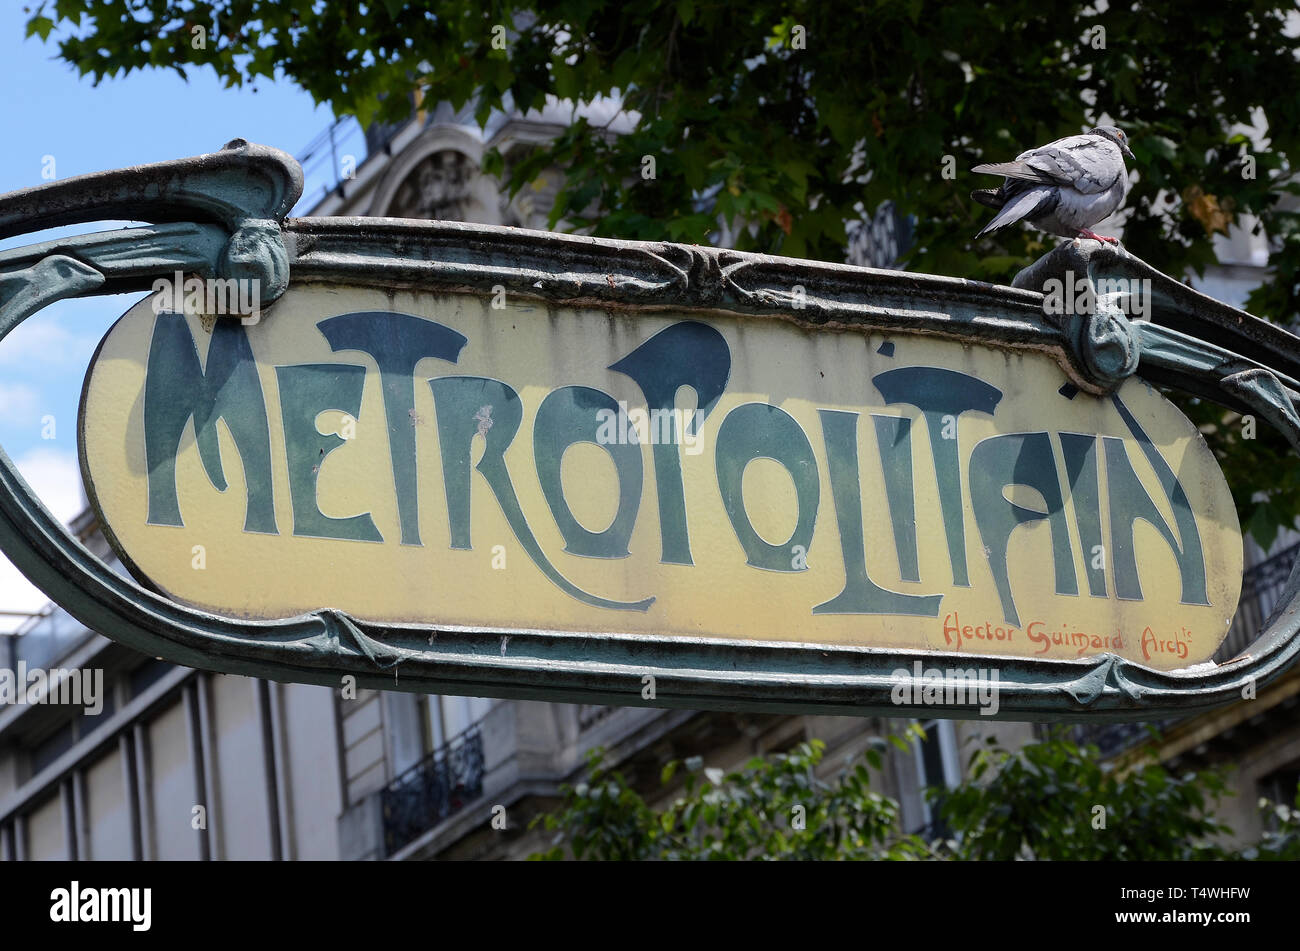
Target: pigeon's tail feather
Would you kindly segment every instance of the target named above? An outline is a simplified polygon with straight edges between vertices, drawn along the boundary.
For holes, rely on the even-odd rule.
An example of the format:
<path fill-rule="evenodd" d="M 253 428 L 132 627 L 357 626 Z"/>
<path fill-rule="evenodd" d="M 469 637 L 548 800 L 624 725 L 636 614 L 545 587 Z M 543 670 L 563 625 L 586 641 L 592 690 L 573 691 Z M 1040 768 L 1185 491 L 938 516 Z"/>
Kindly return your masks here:
<path fill-rule="evenodd" d="M 975 189 L 970 194 L 971 198 L 975 201 L 990 208 L 999 209 L 1004 206 L 1005 200 L 1000 189 Z"/>
<path fill-rule="evenodd" d="M 1022 162 L 1015 161 L 1005 163 L 983 164 L 971 168 L 972 173 L 1002 175 L 1009 178 L 1040 183 L 1052 183 L 1056 181 L 1053 177 L 1041 170 Z"/>
<path fill-rule="evenodd" d="M 976 235 L 977 238 L 1003 227 L 1024 219 L 1031 219 L 1045 211 L 1052 201 L 1054 196 L 1053 190 L 1046 188 L 1031 188 L 1009 200 L 998 214 Z"/>

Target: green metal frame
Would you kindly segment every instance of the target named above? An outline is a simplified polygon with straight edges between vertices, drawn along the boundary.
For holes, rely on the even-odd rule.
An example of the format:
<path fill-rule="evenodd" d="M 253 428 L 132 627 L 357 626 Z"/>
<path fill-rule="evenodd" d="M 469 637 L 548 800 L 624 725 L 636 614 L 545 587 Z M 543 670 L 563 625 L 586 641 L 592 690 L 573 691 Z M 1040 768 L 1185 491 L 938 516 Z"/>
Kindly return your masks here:
<path fill-rule="evenodd" d="M 996 348 L 1045 352 L 1085 392 L 1103 396 L 1132 374 L 1262 416 L 1300 450 L 1300 338 L 1197 293 L 1122 251 L 1093 242 L 1067 242 L 1018 276 L 1013 288 L 927 275 L 794 260 L 696 246 L 607 240 L 455 223 L 362 218 L 285 219 L 302 188 L 301 169 L 286 153 L 236 140 L 216 154 L 59 181 L 0 197 L 0 238 L 108 218 L 152 222 L 152 226 L 92 234 L 0 252 L 0 338 L 46 305 L 68 297 L 150 290 L 153 280 L 179 270 L 202 277 L 258 278 L 267 302 L 294 282 L 361 284 L 489 295 L 494 287 L 552 304 L 782 320 L 827 332 L 925 334 Z M 47 511 L 0 450 L 0 548 L 34 583 L 88 627 L 146 654 L 187 666 L 337 687 L 348 674 L 361 686 L 421 692 L 671 707 L 860 715 L 912 715 L 890 699 L 901 668 L 991 666 L 999 671 L 999 719 L 1147 719 L 1226 704 L 1282 674 L 1300 652 L 1300 575 L 1294 570 L 1268 627 L 1245 653 L 1224 666 L 1163 673 L 1112 655 L 1068 661 L 718 639 L 373 624 L 330 609 L 287 620 L 259 622 L 222 617 L 177 604 L 113 572 Z M 1067 273 L 1150 280 L 1154 298 L 1150 319 L 1134 323 L 1104 298 L 1092 316 L 1054 318 L 1044 313 L 1042 282 Z M 975 717 L 977 708 L 926 706 L 927 716 Z M 641 696 L 646 675 L 655 677 L 655 699 Z"/>

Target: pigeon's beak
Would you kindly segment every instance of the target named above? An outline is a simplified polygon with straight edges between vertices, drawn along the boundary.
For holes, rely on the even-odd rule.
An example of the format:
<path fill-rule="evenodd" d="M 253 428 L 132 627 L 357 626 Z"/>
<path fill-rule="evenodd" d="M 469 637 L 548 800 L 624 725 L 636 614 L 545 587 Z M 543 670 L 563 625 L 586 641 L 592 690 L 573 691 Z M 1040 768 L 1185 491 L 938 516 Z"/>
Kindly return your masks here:
<path fill-rule="evenodd" d="M 1135 157 L 1128 147 L 1126 143 L 1119 143 L 1119 146 L 1123 154 L 1133 161 L 1136 161 Z"/>

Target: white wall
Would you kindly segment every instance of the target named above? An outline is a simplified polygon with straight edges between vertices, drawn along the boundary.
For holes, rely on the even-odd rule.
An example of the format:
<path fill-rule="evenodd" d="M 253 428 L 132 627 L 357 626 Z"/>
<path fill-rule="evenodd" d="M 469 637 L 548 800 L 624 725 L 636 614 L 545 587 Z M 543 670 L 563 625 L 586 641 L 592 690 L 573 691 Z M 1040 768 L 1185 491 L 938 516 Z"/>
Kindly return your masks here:
<path fill-rule="evenodd" d="M 85 822 L 88 832 L 89 860 L 131 860 L 132 854 L 130 809 L 127 801 L 122 757 L 119 750 L 115 749 L 91 765 L 85 772 Z"/>
<path fill-rule="evenodd" d="M 215 766 L 215 803 L 211 804 L 215 841 L 214 859 L 270 859 L 272 855 L 270 815 L 257 681 L 241 676 L 214 674 L 210 679 L 211 714 L 215 736 L 215 750 L 212 759 Z"/>
<path fill-rule="evenodd" d="M 147 857 L 165 860 L 195 859 L 199 857 L 198 836 L 192 827 L 193 809 L 198 802 L 194 787 L 187 719 L 183 705 L 178 701 L 155 717 L 145 730 L 149 765 L 147 802 L 150 806 L 146 820 L 151 830 L 152 854 Z"/>

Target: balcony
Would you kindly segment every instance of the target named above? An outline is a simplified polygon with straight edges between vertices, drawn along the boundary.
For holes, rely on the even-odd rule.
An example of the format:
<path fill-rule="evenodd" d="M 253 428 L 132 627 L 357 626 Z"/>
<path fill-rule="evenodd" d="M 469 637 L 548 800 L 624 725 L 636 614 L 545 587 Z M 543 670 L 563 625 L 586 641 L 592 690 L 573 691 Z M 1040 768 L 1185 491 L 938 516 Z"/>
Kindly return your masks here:
<path fill-rule="evenodd" d="M 1238 611 L 1224 641 L 1214 656 L 1214 662 L 1222 664 L 1236 657 L 1252 644 L 1264 627 L 1284 588 L 1293 564 L 1300 553 L 1299 542 L 1253 565 L 1244 572 Z M 1150 726 L 1161 732 L 1182 719 L 1172 718 L 1152 723 L 1110 723 L 1083 725 L 1075 728 L 1075 737 L 1079 743 L 1090 743 L 1098 746 L 1102 758 L 1109 758 L 1140 743 L 1150 735 Z"/>
<path fill-rule="evenodd" d="M 385 855 L 392 856 L 408 844 L 482 795 L 484 770 L 484 755 L 481 735 L 476 725 L 465 731 L 394 779 L 380 792 Z"/>
<path fill-rule="evenodd" d="M 1300 552 L 1299 542 L 1252 566 L 1244 572 L 1238 610 L 1228 634 L 1214 658 L 1216 663 L 1223 663 L 1237 656 L 1255 640 L 1276 605 L 1288 579 L 1292 566 Z"/>

